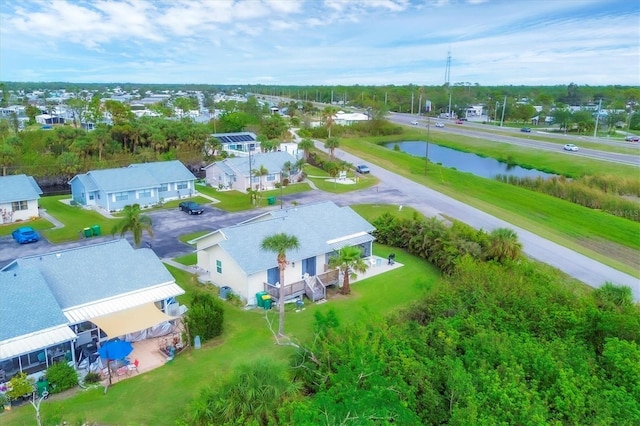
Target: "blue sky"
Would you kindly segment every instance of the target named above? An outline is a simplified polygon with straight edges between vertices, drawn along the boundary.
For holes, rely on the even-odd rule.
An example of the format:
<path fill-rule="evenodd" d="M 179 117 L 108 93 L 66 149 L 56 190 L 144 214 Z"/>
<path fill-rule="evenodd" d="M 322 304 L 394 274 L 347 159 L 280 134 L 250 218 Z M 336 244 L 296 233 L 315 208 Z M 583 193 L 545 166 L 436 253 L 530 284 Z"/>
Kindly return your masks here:
<path fill-rule="evenodd" d="M 444 83 L 447 55 L 451 52 L 450 82 L 485 85 L 563 85 L 573 82 L 580 85 L 640 85 L 640 2 L 633 0 L 305 0 L 0 0 L 0 81 L 46 81 L 298 85 L 377 85 L 396 84 L 439 85 Z"/>

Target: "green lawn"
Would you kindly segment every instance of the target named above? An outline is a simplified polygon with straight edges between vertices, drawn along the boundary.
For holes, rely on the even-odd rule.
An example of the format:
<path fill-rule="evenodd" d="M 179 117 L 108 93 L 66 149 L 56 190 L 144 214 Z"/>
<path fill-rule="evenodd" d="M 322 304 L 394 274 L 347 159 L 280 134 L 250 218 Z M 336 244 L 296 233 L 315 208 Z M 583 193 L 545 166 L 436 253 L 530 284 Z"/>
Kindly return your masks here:
<path fill-rule="evenodd" d="M 277 327 L 277 311 L 254 310 L 246 311 L 227 303 L 225 307 L 225 330 L 222 336 L 214 341 L 205 343 L 200 350 L 190 349 L 176 358 L 172 363 L 136 377 L 117 383 L 104 396 L 102 388 L 83 391 L 67 399 L 45 401 L 42 405 L 43 425 L 61 424 L 65 421 L 73 425 L 91 421 L 100 424 L 143 425 L 171 425 L 181 416 L 188 401 L 217 376 L 226 374 L 239 364 L 267 358 L 279 362 L 287 363 L 294 349 L 290 346 L 277 346 L 269 331 L 265 320 L 272 321 Z M 303 311 L 296 313 L 294 304 L 287 304 L 285 330 L 296 341 L 303 341 L 312 337 L 313 314 L 317 311 L 324 312 L 330 309 L 335 309 L 341 324 L 355 323 L 366 318 L 384 316 L 418 298 L 439 282 L 439 271 L 420 259 L 393 249 L 403 267 L 354 284 L 351 296 L 339 296 L 321 305 L 307 303 Z M 2 415 L 0 423 L 10 425 L 34 425 L 34 409 L 29 405 L 25 405 Z M 190 274 L 168 267 L 179 284 L 190 294 L 197 288 L 215 292 L 214 287 L 199 285 Z M 385 257 L 391 249 L 375 244 L 373 252 Z M 183 302 L 189 296 L 181 296 Z"/>
<path fill-rule="evenodd" d="M 265 207 L 269 205 L 268 201 L 270 197 L 275 197 L 275 204 L 278 204 L 280 196 L 295 194 L 311 190 L 311 187 L 306 183 L 293 183 L 283 188 L 267 191 L 260 192 L 256 205 L 252 204 L 249 194 L 238 191 L 220 191 L 208 186 L 200 185 L 197 188 L 198 191 L 219 201 L 220 202 L 215 204 L 216 207 L 229 212 L 234 212 L 248 210 L 260 207 Z"/>

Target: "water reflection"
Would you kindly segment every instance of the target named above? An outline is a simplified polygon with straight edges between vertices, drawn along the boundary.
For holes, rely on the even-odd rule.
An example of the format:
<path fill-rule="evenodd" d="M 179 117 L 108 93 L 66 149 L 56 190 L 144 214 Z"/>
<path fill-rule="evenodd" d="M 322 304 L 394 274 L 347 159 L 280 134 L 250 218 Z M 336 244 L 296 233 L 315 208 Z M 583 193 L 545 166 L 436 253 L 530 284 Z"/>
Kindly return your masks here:
<path fill-rule="evenodd" d="M 478 176 L 492 179 L 499 175 L 522 177 L 538 177 L 549 178 L 555 175 L 532 169 L 526 169 L 519 166 L 500 162 L 492 158 L 482 157 L 476 154 L 457 151 L 453 149 L 444 147 L 431 143 L 428 147 L 428 159 L 433 163 L 437 163 L 450 168 L 454 168 L 458 170 L 471 173 Z M 401 151 L 415 156 L 424 158 L 427 151 L 427 146 L 426 142 L 420 141 L 406 141 L 404 142 L 396 142 L 385 144 L 385 147 L 392 149 L 397 145 Z"/>

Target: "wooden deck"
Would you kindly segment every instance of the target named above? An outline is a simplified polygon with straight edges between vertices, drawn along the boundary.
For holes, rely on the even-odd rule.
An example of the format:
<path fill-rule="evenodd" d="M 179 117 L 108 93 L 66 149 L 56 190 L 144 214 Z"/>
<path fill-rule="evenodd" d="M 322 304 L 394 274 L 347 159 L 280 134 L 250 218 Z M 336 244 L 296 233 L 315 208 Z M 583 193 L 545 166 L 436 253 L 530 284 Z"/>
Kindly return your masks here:
<path fill-rule="evenodd" d="M 285 302 L 293 299 L 300 298 L 305 295 L 311 300 L 315 301 L 326 298 L 326 287 L 338 283 L 339 270 L 331 270 L 324 273 L 308 277 L 304 279 L 284 286 L 280 288 L 268 283 L 264 282 L 264 291 L 268 292 L 271 297 L 276 303 L 281 296 Z"/>

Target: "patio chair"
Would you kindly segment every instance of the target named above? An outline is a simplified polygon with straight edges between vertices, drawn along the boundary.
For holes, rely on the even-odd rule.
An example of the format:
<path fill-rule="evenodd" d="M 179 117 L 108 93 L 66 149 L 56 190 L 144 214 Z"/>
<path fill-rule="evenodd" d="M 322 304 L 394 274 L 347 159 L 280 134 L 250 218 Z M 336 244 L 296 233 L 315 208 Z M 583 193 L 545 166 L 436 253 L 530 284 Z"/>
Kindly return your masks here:
<path fill-rule="evenodd" d="M 140 360 L 136 359 L 133 361 L 134 362 L 127 365 L 128 371 L 130 373 L 134 371 L 136 371 L 136 373 L 139 373 L 138 366 L 139 368 L 139 361 Z"/>

